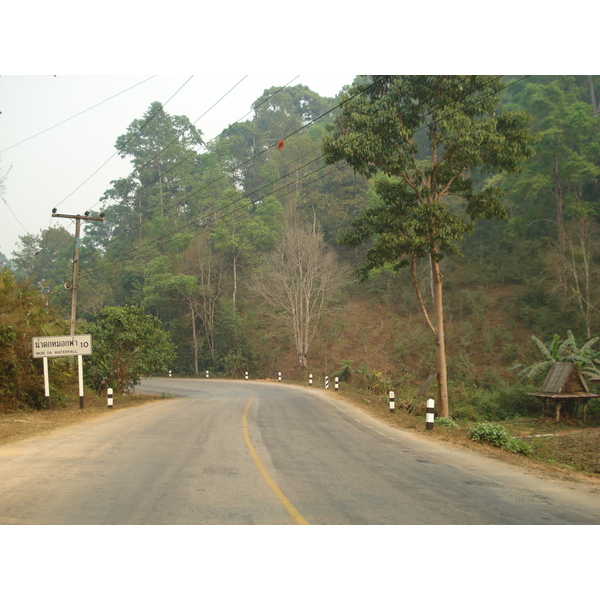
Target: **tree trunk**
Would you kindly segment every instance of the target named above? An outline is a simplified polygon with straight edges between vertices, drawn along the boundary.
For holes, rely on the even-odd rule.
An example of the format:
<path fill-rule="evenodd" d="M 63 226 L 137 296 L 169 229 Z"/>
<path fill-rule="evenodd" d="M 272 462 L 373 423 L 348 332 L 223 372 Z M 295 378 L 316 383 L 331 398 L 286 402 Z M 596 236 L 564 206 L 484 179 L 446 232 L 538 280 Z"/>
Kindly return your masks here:
<path fill-rule="evenodd" d="M 190 307 L 190 313 L 192 328 L 192 338 L 194 357 L 194 367 L 195 375 L 198 376 L 199 372 L 199 359 L 198 344 L 196 324 L 196 315 L 195 310 L 193 304 L 193 299 L 189 299 Z"/>
<path fill-rule="evenodd" d="M 589 74 L 588 78 L 590 90 L 591 100 L 593 106 L 594 116 L 598 116 L 600 113 L 600 106 L 596 101 L 595 90 L 594 86 L 593 77 Z"/>
<path fill-rule="evenodd" d="M 554 186 L 553 192 L 556 203 L 556 219 L 558 230 L 559 264 L 559 278 L 562 291 L 567 290 L 566 247 L 566 238 L 564 212 L 564 196 L 562 187 L 560 183 L 557 158 L 555 157 L 553 168 Z"/>
<path fill-rule="evenodd" d="M 436 358 L 438 377 L 438 417 L 449 417 L 449 411 L 446 355 L 445 342 L 445 329 L 443 311 L 443 277 L 437 262 L 433 258 L 431 262 L 432 270 L 432 275 L 434 290 L 434 309 L 436 328 L 435 334 L 436 352 Z"/>

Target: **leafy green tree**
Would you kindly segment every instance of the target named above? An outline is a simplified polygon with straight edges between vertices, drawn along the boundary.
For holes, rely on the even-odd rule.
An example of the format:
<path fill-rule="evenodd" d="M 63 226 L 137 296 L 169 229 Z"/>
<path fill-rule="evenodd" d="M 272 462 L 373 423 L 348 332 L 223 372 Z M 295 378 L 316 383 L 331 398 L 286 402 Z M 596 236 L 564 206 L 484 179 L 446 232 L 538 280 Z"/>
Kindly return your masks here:
<path fill-rule="evenodd" d="M 543 359 L 523 369 L 518 375 L 533 379 L 549 370 L 554 363 L 561 362 L 573 362 L 577 363 L 585 375 L 596 377 L 600 375 L 600 351 L 591 349 L 600 338 L 596 337 L 589 340 L 579 348 L 570 329 L 565 340 L 560 340 L 559 335 L 555 334 L 552 340 L 546 344 L 534 335 L 530 337 L 537 345 L 542 355 Z"/>
<path fill-rule="evenodd" d="M 214 224 L 212 235 L 215 250 L 220 253 L 229 263 L 232 269 L 232 307 L 236 311 L 238 284 L 238 272 L 240 268 L 245 268 L 249 271 L 257 265 L 262 254 L 273 248 L 275 242 L 279 240 L 283 232 L 283 224 L 282 219 L 283 209 L 280 202 L 271 196 L 255 206 L 247 200 L 240 200 L 234 207 L 228 202 L 222 218 L 218 219 Z"/>
<path fill-rule="evenodd" d="M 9 270 L 2 270 L 0 274 L 0 410 L 14 411 L 29 408 L 42 408 L 44 404 L 44 390 L 41 360 L 32 358 L 32 338 L 38 336 L 64 335 L 68 333 L 68 324 L 57 317 L 52 310 L 48 309 L 46 300 L 43 294 L 29 283 L 17 281 Z M 52 375 L 51 379 L 52 395 L 64 395 L 69 378 L 65 362 L 57 359 L 52 361 Z"/>
<path fill-rule="evenodd" d="M 107 307 L 100 312 L 96 322 L 86 327 L 86 332 L 92 336 L 93 354 L 84 359 L 88 367 L 84 371 L 89 384 L 98 390 L 114 387 L 117 393 L 125 392 L 137 384 L 142 376 L 148 376 L 167 371 L 176 353 L 167 333 L 162 329 L 161 322 L 156 317 L 146 314 L 143 308 L 138 306 L 125 307 Z"/>
<path fill-rule="evenodd" d="M 197 276 L 182 273 L 182 259 L 163 255 L 151 262 L 146 268 L 143 292 L 144 297 L 143 304 L 147 309 L 152 310 L 162 317 L 164 322 L 177 323 L 183 320 L 186 329 L 190 331 L 189 342 L 193 355 L 193 364 L 194 372 L 197 376 L 199 372 L 199 356 L 202 326 L 200 315 L 200 289 Z M 181 319 L 180 313 L 184 315 Z"/>
<path fill-rule="evenodd" d="M 600 176 L 600 121 L 594 116 L 594 107 L 582 98 L 586 88 L 581 89 L 575 77 L 537 78 L 525 83 L 512 93 L 510 101 L 533 114 L 532 128 L 538 135 L 535 158 L 529 161 L 523 174 L 514 184 L 512 194 L 515 218 L 524 217 L 528 223 L 550 224 L 554 226 L 557 255 L 553 260 L 557 268 L 558 289 L 565 294 L 570 288 L 568 270 L 568 242 L 567 223 L 570 218 L 584 218 L 594 212 L 598 214 L 600 210 L 596 188 L 588 186 L 595 184 Z"/>
<path fill-rule="evenodd" d="M 389 262 L 397 270 L 409 265 L 417 296 L 426 321 L 434 336 L 438 377 L 438 404 L 440 417 L 448 417 L 448 391 L 443 306 L 443 278 L 439 263 L 444 256 L 458 251 L 457 242 L 472 231 L 475 219 L 503 218 L 506 214 L 501 202 L 502 188 L 491 178 L 479 186 L 475 186 L 474 173 L 511 172 L 517 170 L 522 160 L 532 155 L 525 113 L 508 112 L 496 113 L 503 84 L 499 77 L 483 76 L 383 76 L 364 81 L 356 81 L 342 97 L 342 107 L 322 147 L 328 163 L 345 160 L 360 174 L 375 178 L 374 187 L 381 200 L 380 205 L 367 210 L 354 222 L 352 230 L 341 238 L 342 243 L 357 246 L 372 240 L 372 245 L 358 274 L 361 279 L 366 279 L 371 271 Z M 417 260 L 429 259 L 434 301 L 432 317 L 428 312 L 416 273 Z"/>
<path fill-rule="evenodd" d="M 70 281 L 72 277 L 72 268 L 74 236 L 61 226 L 57 226 L 41 231 L 39 235 L 27 234 L 19 237 L 17 249 L 13 251 L 12 266 L 18 279 L 29 281 L 47 290 L 63 285 L 66 281 Z"/>
<path fill-rule="evenodd" d="M 114 240 L 118 240 L 117 251 L 129 248 L 134 238 L 141 239 L 147 236 L 165 234 L 165 227 L 190 219 L 189 201 L 196 183 L 199 160 L 199 151 L 203 145 L 201 134 L 186 116 L 170 116 L 159 102 L 153 102 L 141 119 L 135 119 L 129 126 L 126 133 L 117 138 L 115 146 L 121 158 L 130 158 L 133 172 L 128 176 L 112 182 L 112 186 L 103 195 L 105 220 L 101 225 L 91 222 L 86 225 L 86 232 L 97 247 L 105 247 Z"/>

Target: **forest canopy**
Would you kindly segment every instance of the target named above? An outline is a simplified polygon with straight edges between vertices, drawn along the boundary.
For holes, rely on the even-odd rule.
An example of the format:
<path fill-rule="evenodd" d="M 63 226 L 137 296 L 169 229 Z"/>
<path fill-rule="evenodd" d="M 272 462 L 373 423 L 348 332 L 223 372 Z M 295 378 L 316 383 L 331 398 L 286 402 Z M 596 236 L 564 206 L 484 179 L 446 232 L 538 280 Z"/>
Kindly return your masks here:
<path fill-rule="evenodd" d="M 451 100 L 438 102 L 434 123 L 445 136 L 439 152 L 456 142 L 456 149 L 435 173 L 427 168 L 434 116 L 420 114 L 416 123 L 415 96 L 394 88 L 396 79 L 360 76 L 334 98 L 323 98 L 305 86 L 267 89 L 253 104 L 253 118 L 233 125 L 208 143 L 185 115 L 171 115 L 156 101 L 114 141 L 120 155 L 130 160 L 130 174 L 111 183 L 100 200 L 105 222 L 88 222 L 80 244 L 79 329 L 93 325 L 108 307 L 137 306 L 158 319 L 175 348 L 171 369 L 181 375 L 198 375 L 208 370 L 233 376 L 248 371 L 268 377 L 283 364 L 302 373 L 303 367 L 328 370 L 368 356 L 357 349 L 370 345 L 354 338 L 346 352 L 334 349 L 333 335 L 321 326 L 298 356 L 293 331 L 282 318 L 284 311 L 261 300 L 255 278 L 281 248 L 286 232 L 297 226 L 318 232 L 326 256 L 333 255 L 345 280 L 324 299 L 325 322 L 334 323 L 340 337 L 350 330 L 349 314 L 353 301 L 392 320 L 396 326 L 385 358 L 370 354 L 368 368 L 400 377 L 399 364 L 412 361 L 406 381 L 419 386 L 431 372 L 431 349 L 421 344 L 415 318 L 421 307 L 411 297 L 415 280 L 421 286 L 423 305 L 432 308 L 434 297 L 427 252 L 415 252 L 412 270 L 400 271 L 373 261 L 368 283 L 359 284 L 354 274 L 384 239 L 372 230 L 353 248 L 341 244 L 363 214 L 383 214 L 402 172 L 393 170 L 402 152 L 410 147 L 410 161 L 422 173 L 421 190 L 433 176 L 441 186 L 458 160 L 466 166 L 441 200 L 446 228 L 463 214 L 480 217 L 444 247 L 450 387 L 467 380 L 480 386 L 487 377 L 501 383 L 510 379 L 509 366 L 527 360 L 535 350 L 522 342 L 534 334 L 542 340 L 571 330 L 578 340 L 589 339 L 600 332 L 600 76 L 531 76 L 456 80 L 444 93 L 474 104 L 488 93 L 498 95 L 496 106 L 451 129 Z M 71 297 L 64 284 L 70 281 L 74 238 L 60 226 L 24 237 L 8 263 L 13 285 L 29 285 L 47 298 L 51 309 L 67 319 Z M 378 147 L 355 144 L 357 155 L 350 161 L 325 159 L 328 135 L 336 123 L 345 136 L 378 135 Z M 353 119 L 370 119 L 371 130 L 351 130 L 348 109 L 360 105 L 375 88 L 380 98 L 375 112 L 353 112 Z M 509 298 L 496 322 L 483 329 L 477 318 L 494 297 Z M 391 108 L 406 121 L 389 132 Z M 408 356 L 402 343 L 414 331 L 414 353 Z M 506 168 L 511 159 L 506 148 L 519 155 L 519 168 Z M 424 80 L 406 76 L 401 85 L 424 86 Z M 431 76 L 428 83 L 443 84 L 443 77 Z M 8 322 L 3 325 L 7 341 L 11 335 Z M 526 136 L 532 152 L 523 150 Z M 414 136 L 402 138 L 410 126 Z M 390 310 L 379 310 L 384 299 Z"/>

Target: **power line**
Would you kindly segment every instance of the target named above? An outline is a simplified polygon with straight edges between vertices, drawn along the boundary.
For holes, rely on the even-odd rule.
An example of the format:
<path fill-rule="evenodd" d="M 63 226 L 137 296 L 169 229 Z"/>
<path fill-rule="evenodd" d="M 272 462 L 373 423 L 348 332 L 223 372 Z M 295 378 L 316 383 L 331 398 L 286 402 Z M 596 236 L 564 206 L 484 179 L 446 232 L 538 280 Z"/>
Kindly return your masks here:
<path fill-rule="evenodd" d="M 233 208 L 235 204 L 238 204 L 247 197 L 242 197 L 225 207 L 213 208 L 204 214 L 183 226 L 149 242 L 120 257 L 119 265 L 109 265 L 96 267 L 96 272 L 101 272 L 105 269 L 115 272 L 117 268 L 133 257 L 139 260 L 159 246 L 166 247 L 173 243 L 173 235 L 194 227 L 197 231 L 192 236 L 192 240 L 210 226 L 242 211 L 246 211 L 241 216 L 249 217 L 248 209 L 250 208 L 247 203 Z M 327 168 L 332 165 L 322 165 L 308 173 L 302 176 L 297 180 L 288 183 L 274 190 L 273 194 L 282 190 Z M 312 184 L 335 172 L 348 168 L 347 164 L 343 164 L 306 183 L 301 187 Z M 258 200 L 261 205 L 265 205 L 270 202 L 278 201 L 297 190 L 291 190 L 271 200 L 266 200 L 271 194 L 266 195 Z M 227 213 L 217 214 L 228 208 L 232 208 Z M 171 241 L 161 242 L 169 237 Z"/>
<path fill-rule="evenodd" d="M 317 117 L 313 119 L 293 132 L 281 139 L 288 139 L 310 126 L 344 104 L 359 95 L 363 94 L 376 85 L 385 77 L 375 77 L 373 82 L 365 88 L 353 94 Z M 245 161 L 236 165 L 231 171 L 235 171 L 248 164 L 263 154 L 278 146 L 280 142 L 275 142 L 254 155 Z M 248 197 L 259 192 L 264 188 L 274 184 L 295 172 L 309 165 L 323 157 L 322 153 L 317 159 L 303 165 L 297 169 L 270 182 L 264 185 L 260 188 L 243 197 Z M 228 175 L 224 174 L 200 188 L 176 200 L 180 203 L 188 200 Z M 106 244 L 105 248 L 114 242 L 136 231 L 158 216 L 156 215 L 141 222 L 133 228 L 112 239 Z M 166 174 L 181 164 L 195 153 L 191 153 L 161 174 Z M 157 182 L 159 178 L 155 178 L 154 180 L 145 186 L 140 187 L 138 191 L 150 186 Z M 258 107 L 269 100 L 283 88 L 280 89 L 262 102 Z M 299 160 L 315 152 L 317 150 L 311 150 L 303 156 Z M 234 200 L 233 203 L 237 202 L 239 200 Z M 465 96 L 470 92 L 465 92 Z M 423 89 L 428 86 L 423 86 Z M 167 207 L 167 214 L 169 210 Z M 175 230 L 175 233 L 179 230 Z"/>
<path fill-rule="evenodd" d="M 190 76 L 185 82 L 165 103 L 161 105 L 161 108 L 151 115 L 142 125 L 139 130 L 130 136 L 127 141 L 130 141 L 134 136 L 139 134 L 156 116 L 163 108 L 169 102 L 185 87 L 194 76 Z M 97 169 L 82 183 L 59 203 L 54 206 L 57 207 L 63 203 L 76 192 L 111 160 L 118 155 L 118 150 Z"/>
<path fill-rule="evenodd" d="M 115 153 L 98 169 L 70 194 L 54 207 L 57 208 L 79 189 L 96 173 L 109 161 L 117 154 Z M 46 255 L 45 249 L 47 245 L 47 241 L 50 227 L 50 223 L 49 223 L 46 234 L 46 239 L 42 249 L 43 251 L 42 260 L 41 260 L 38 274 L 41 273 Z M 165 105 L 172 100 L 193 77 L 192 75 L 177 90 L 161 107 Z M 140 128 L 137 133 L 147 126 L 150 121 L 158 114 L 159 110 L 149 117 L 143 125 Z"/>
<path fill-rule="evenodd" d="M 293 82 L 299 76 L 296 76 L 286 84 L 272 94 L 235 122 L 227 127 L 219 134 L 206 143 L 209 144 L 219 137 L 252 112 L 267 102 Z M 226 177 L 227 172 L 200 188 L 190 193 L 182 198 L 178 198 L 178 202 L 184 202 Z M 135 227 L 111 240 L 107 243 L 109 244 L 137 230 L 156 217 L 151 217 L 143 221 Z M 237 165 L 233 169 L 234 171 L 249 163 L 278 144 L 274 144 L 266 148 L 246 161 Z M 181 160 L 162 172 L 162 176 L 167 174 L 196 154 L 195 152 L 191 152 Z M 172 142 L 144 164 L 138 171 L 142 169 L 158 156 L 167 148 L 179 138 L 175 138 Z M 149 183 L 141 186 L 136 191 L 138 192 L 155 184 L 159 180 L 158 176 Z M 93 205 L 97 205 L 100 201 Z M 199 120 L 197 119 L 194 124 Z"/>
<path fill-rule="evenodd" d="M 54 125 L 43 130 L 0 151 L 0 154 L 4 152 L 39 136 L 91 110 L 143 84 L 156 76 L 152 76 L 148 78 L 94 105 Z"/>
<path fill-rule="evenodd" d="M 269 187 L 275 183 L 282 180 L 303 168 L 319 160 L 324 155 L 320 155 L 318 158 L 305 164 L 293 171 L 273 181 L 267 183 L 257 190 L 254 191 L 241 198 L 236 199 L 229 205 L 231 206 L 259 192 L 266 187 Z M 334 107 L 325 113 L 324 113 L 309 123 L 305 125 L 286 137 L 286 139 L 297 133 L 340 106 L 354 97 L 368 90 L 381 80 L 383 78 L 376 78 L 374 82 L 366 88 L 360 91 L 349 98 L 344 100 Z M 188 228 L 190 225 L 189 223 L 182 227 L 174 230 L 156 239 L 148 241 L 145 246 L 150 247 L 159 244 L 160 241 L 166 238 L 174 235 Z M 475 92 L 485 88 L 502 77 L 501 75 L 492 80 L 492 82 L 487 82 L 477 87 L 473 90 L 466 91 L 462 96 L 463 97 L 471 95 Z M 248 160 L 235 168 L 238 168 L 268 150 L 276 146 L 278 144 L 273 144 Z M 505 87 L 504 89 L 521 81 L 527 77 L 527 76 L 513 82 Z M 494 91 L 478 100 L 481 101 L 492 95 L 498 92 Z M 425 118 L 431 115 L 435 111 L 432 111 L 422 116 Z M 427 125 L 417 130 L 418 132 L 428 127 Z M 448 116 L 438 119 L 434 122 L 439 122 Z M 309 175 L 319 170 L 321 169 L 317 169 L 308 174 Z M 155 217 L 153 217 L 145 221 L 145 223 L 150 221 Z M 130 233 L 131 232 L 127 232 L 127 234 L 122 234 L 119 238 Z M 216 214 L 218 211 L 214 210 L 212 214 Z M 286 187 L 292 183 L 291 183 L 281 187 Z M 185 198 L 188 198 L 192 195 L 189 195 Z M 214 222 L 219 219 L 216 219 L 211 222 Z M 283 188 L 278 188 L 278 191 Z"/>
<path fill-rule="evenodd" d="M 220 217 L 216 217 L 202 225 L 198 225 L 198 222 L 203 220 L 208 216 L 215 215 L 219 212 L 227 208 L 227 206 L 217 209 L 212 209 L 212 212 L 207 211 L 201 216 L 196 218 L 182 227 L 172 230 L 167 234 L 153 240 L 150 240 L 143 245 L 142 248 L 147 247 L 148 249 L 143 251 L 143 255 L 150 251 L 153 247 L 158 246 L 162 240 L 175 235 L 180 232 L 185 230 L 192 226 L 199 226 L 204 227 L 240 210 L 244 210 L 248 206 L 244 206 L 234 209 L 228 213 L 224 213 Z M 269 187 L 304 168 L 316 162 L 323 157 L 320 155 L 319 157 L 302 165 L 293 171 L 273 181 L 267 183 L 257 190 L 255 190 L 245 196 L 233 200 L 228 206 L 232 207 L 244 200 L 249 198 L 249 196 L 254 195 L 266 187 Z M 286 139 L 296 134 L 327 114 L 328 114 L 359 93 L 363 93 L 368 89 L 377 83 L 381 79 L 376 79 L 371 85 L 350 97 L 344 100 L 331 109 L 300 128 L 285 138 Z M 234 167 L 237 169 L 251 161 L 261 154 L 273 148 L 277 144 L 273 144 L 243 163 Z M 184 200 L 189 198 L 216 182 L 217 179 L 206 186 L 184 197 Z M 130 234 L 133 230 L 129 230 L 129 231 L 109 241 L 105 248 L 118 239 Z M 489 85 L 489 82 L 469 92 L 465 92 L 465 95 L 470 94 L 474 91 L 477 91 Z M 326 167 L 322 167 L 312 171 L 301 178 L 303 179 Z M 272 193 L 277 192 L 296 182 L 291 182 L 279 188 Z M 505 89 L 526 78 L 524 77 L 514 82 L 505 87 Z M 152 217 L 144 222 L 144 224 L 151 221 L 156 217 Z M 130 255 L 126 255 L 122 258 L 127 261 Z M 139 247 L 136 251 L 139 258 Z M 494 82 L 501 77 L 500 76 L 493 80 Z M 314 150 L 304 155 L 306 156 L 314 151 Z M 493 91 L 492 94 L 497 92 Z M 420 130 L 425 128 L 425 127 L 418 130 Z M 438 119 L 439 121 L 443 119 Z"/>
<path fill-rule="evenodd" d="M 345 103 L 351 100 L 355 97 L 366 92 L 378 83 L 384 77 L 375 77 L 373 82 L 364 89 L 360 90 L 342 101 L 330 109 L 288 135 L 283 139 L 288 139 L 314 123 Z M 234 200 L 229 204 L 232 206 L 241 200 L 249 198 L 263 190 L 308 166 L 321 159 L 324 155 L 320 154 L 317 158 L 302 165 L 296 169 L 272 181 L 266 183 L 258 189 L 251 192 L 240 198 Z M 143 221 L 135 227 L 112 239 L 105 245 L 105 249 L 118 240 L 136 231 L 157 217 L 157 215 Z M 251 162 L 261 155 L 278 146 L 278 142 L 276 142 L 251 157 L 247 160 L 235 166 L 232 171 L 234 171 Z M 183 202 L 203 191 L 221 179 L 226 176 L 226 173 L 201 188 L 183 197 L 176 200 L 180 203 Z M 151 246 L 158 243 L 165 238 L 174 235 L 187 228 L 190 224 L 187 224 L 180 228 L 173 230 L 159 238 L 146 242 L 145 246 Z M 162 174 L 164 175 L 189 158 L 189 155 Z M 307 152 L 304 156 L 314 153 L 315 149 Z M 147 186 L 156 182 L 159 179 L 156 179 Z M 265 102 L 275 95 L 273 93 Z M 140 190 L 145 188 L 146 186 L 142 186 Z M 469 93 L 465 91 L 465 96 Z"/>
<path fill-rule="evenodd" d="M 181 136 L 176 136 L 173 140 L 152 157 L 145 162 L 142 166 L 138 168 L 139 172 L 159 156 L 167 149 L 182 138 L 184 134 L 179 135 Z M 194 125 L 216 106 L 230 93 L 248 76 L 245 76 L 237 83 L 197 119 L 191 124 Z M 195 154 L 196 153 L 190 153 L 181 161 L 165 171 L 163 175 L 167 174 L 171 170 Z M 158 177 L 145 186 L 142 186 L 142 188 L 152 185 L 158 181 Z M 98 200 L 95 204 L 90 207 L 90 211 L 103 200 Z M 131 140 L 131 136 L 127 141 L 127 142 Z"/>

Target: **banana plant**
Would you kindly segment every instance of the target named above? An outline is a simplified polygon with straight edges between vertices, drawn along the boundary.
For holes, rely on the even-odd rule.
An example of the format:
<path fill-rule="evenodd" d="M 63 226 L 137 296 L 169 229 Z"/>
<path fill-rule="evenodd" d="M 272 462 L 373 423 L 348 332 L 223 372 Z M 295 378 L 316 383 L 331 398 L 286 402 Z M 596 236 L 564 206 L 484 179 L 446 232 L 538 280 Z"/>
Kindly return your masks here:
<path fill-rule="evenodd" d="M 551 366 L 557 362 L 574 362 L 578 364 L 581 369 L 583 374 L 589 376 L 596 376 L 600 375 L 600 352 L 591 348 L 600 338 L 596 337 L 590 339 L 579 349 L 577 343 L 570 329 L 565 340 L 560 340 L 559 335 L 555 334 L 553 338 L 549 343 L 545 344 L 538 338 L 534 335 L 531 336 L 541 352 L 543 359 L 523 369 L 519 372 L 519 376 L 526 377 L 533 379 L 537 376 L 549 370 Z"/>

